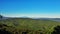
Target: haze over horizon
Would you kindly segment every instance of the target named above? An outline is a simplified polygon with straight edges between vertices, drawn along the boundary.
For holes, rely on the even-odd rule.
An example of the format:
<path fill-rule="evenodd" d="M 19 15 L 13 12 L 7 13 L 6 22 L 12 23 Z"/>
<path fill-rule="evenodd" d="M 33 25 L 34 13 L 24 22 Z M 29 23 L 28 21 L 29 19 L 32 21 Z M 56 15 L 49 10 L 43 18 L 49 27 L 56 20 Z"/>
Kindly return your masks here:
<path fill-rule="evenodd" d="M 60 0 L 0 0 L 0 14 L 7 17 L 26 17 L 39 18 L 60 18 Z"/>

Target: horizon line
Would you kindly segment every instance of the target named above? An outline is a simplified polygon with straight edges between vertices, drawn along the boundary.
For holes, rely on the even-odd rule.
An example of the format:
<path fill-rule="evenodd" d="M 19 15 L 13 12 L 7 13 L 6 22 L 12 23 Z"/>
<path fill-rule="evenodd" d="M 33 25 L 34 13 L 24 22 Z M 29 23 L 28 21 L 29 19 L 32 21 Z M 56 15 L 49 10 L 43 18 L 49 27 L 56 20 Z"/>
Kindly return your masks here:
<path fill-rule="evenodd" d="M 22 17 L 27 18 L 25 17 L 30 18 L 60 18 L 60 16 L 47 16 L 43 15 L 45 16 L 41 15 L 13 15 L 15 16 L 11 15 L 3 15 L 1 16 L 8 17 L 13 17 L 11 18 L 18 17 L 16 18 Z"/>

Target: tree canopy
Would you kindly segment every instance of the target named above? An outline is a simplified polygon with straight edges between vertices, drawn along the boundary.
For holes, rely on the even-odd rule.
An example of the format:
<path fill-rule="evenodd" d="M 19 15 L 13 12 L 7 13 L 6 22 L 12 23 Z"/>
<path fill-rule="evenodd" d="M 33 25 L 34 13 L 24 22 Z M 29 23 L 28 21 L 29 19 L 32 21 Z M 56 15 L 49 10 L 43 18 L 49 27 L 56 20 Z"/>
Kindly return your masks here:
<path fill-rule="evenodd" d="M 0 14 L 0 18 L 3 18 L 2 14 L 1 16 Z"/>

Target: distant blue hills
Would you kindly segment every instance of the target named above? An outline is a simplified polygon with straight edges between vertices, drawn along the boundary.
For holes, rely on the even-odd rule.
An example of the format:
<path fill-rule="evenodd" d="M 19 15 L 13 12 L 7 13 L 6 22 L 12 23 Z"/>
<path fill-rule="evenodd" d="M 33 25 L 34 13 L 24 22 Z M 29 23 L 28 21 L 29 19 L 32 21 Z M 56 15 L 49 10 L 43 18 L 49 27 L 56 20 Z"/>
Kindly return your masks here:
<path fill-rule="evenodd" d="M 32 18 L 30 19 L 42 20 L 49 20 L 56 21 L 60 22 L 60 18 Z M 5 16 L 0 15 L 0 19 L 0 20 L 4 20 L 9 18 L 11 17 L 3 17 Z M 30 18 L 28 17 L 24 16 L 26 17 L 18 17 L 21 18 Z M 2 16 L 2 19 L 1 17 Z"/>
<path fill-rule="evenodd" d="M 60 18 L 35 18 L 33 19 L 42 20 L 49 20 L 56 21 L 60 22 Z"/>
<path fill-rule="evenodd" d="M 8 19 L 10 17 L 5 17 L 1 15 L 0 16 L 0 20 Z"/>

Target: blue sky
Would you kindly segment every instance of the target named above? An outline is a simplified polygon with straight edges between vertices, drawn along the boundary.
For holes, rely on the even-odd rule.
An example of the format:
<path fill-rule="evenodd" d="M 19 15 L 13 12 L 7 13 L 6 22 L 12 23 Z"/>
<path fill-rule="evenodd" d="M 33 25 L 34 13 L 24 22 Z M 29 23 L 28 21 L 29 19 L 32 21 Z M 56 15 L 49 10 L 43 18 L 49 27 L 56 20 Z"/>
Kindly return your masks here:
<path fill-rule="evenodd" d="M 60 18 L 60 0 L 0 0 L 0 14 L 1 14 L 8 17 L 20 17 L 24 16 L 31 17 L 42 17 L 46 18 L 44 17 L 56 18 Z"/>

